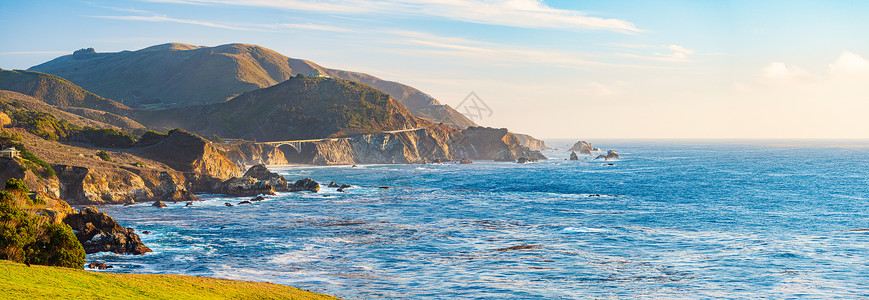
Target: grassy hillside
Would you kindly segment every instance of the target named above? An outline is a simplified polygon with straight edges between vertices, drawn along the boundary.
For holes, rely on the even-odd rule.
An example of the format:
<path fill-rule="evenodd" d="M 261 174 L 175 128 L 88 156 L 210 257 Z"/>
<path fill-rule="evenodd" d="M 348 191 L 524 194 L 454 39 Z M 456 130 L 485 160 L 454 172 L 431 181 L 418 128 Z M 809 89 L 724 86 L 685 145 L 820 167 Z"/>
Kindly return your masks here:
<path fill-rule="evenodd" d="M 44 102 L 61 108 L 70 107 L 75 107 L 95 109 L 116 113 L 121 113 L 129 110 L 129 107 L 90 92 L 60 77 L 48 74 L 36 72 L 17 70 L 6 70 L 0 69 L 0 90 L 8 90 L 17 92 L 31 96 Z"/>
<path fill-rule="evenodd" d="M 395 82 L 385 80 L 366 74 L 325 68 L 307 60 L 289 58 L 269 49 L 260 46 L 243 44 L 230 44 L 213 47 L 201 47 L 183 44 L 173 43 L 154 46 L 139 50 L 114 53 L 92 53 L 63 56 L 31 68 L 31 70 L 58 75 L 100 95 L 114 99 L 136 108 L 159 109 L 223 102 L 245 92 L 274 85 L 284 81 L 297 74 L 317 74 L 346 79 L 369 85 L 390 95 L 416 116 L 434 123 L 441 123 L 458 128 L 474 126 L 473 122 L 454 110 L 415 88 Z"/>
<path fill-rule="evenodd" d="M 101 111 L 84 108 L 69 108 L 62 110 L 30 96 L 16 92 L 4 90 L 0 90 L 0 111 L 4 112 L 11 116 L 16 112 L 23 111 L 31 111 L 47 113 L 52 115 L 58 119 L 83 127 L 108 128 L 120 129 L 123 128 L 144 128 L 144 126 L 133 120 L 110 113 Z"/>
<path fill-rule="evenodd" d="M 7 299 L 87 299 L 102 298 L 125 299 L 337 299 L 330 296 L 305 291 L 287 286 L 265 283 L 226 280 L 202 277 L 166 275 L 116 274 L 89 272 L 89 271 L 32 265 L 31 267 L 6 261 L 0 261 L 0 293 Z"/>
<path fill-rule="evenodd" d="M 174 109 L 165 111 L 138 111 L 136 119 L 152 127 L 178 127 L 207 136 L 214 134 L 227 138 L 241 138 L 250 140 L 269 141 L 321 138 L 351 134 L 417 128 L 432 124 L 415 117 L 388 95 L 371 87 L 347 80 L 327 78 L 294 77 L 278 85 L 246 93 L 224 103 Z"/>

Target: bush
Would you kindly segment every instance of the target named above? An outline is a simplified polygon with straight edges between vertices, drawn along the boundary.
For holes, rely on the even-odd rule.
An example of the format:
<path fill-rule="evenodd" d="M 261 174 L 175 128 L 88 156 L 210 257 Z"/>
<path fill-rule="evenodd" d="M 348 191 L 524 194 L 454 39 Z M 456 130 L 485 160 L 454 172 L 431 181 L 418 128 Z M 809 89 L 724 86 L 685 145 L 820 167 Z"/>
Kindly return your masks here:
<path fill-rule="evenodd" d="M 106 151 L 101 150 L 99 151 L 98 151 L 96 155 L 100 158 L 105 161 L 109 161 L 111 162 L 112 160 L 110 156 Z"/>
<path fill-rule="evenodd" d="M 14 202 L 14 196 L 10 193 L 9 192 L 4 190 L 5 191 L 0 191 L 0 203 L 11 204 L 15 203 Z"/>
<path fill-rule="evenodd" d="M 55 141 L 59 139 L 64 138 L 79 131 L 80 127 L 63 120 L 59 120 L 49 113 L 25 110 L 21 110 L 15 112 L 10 116 L 15 123 L 33 134 L 48 140 Z"/>
<path fill-rule="evenodd" d="M 164 134 L 153 131 L 145 132 L 135 144 L 136 147 L 140 147 L 153 145 L 158 143 L 162 141 L 169 136 L 168 134 Z"/>
<path fill-rule="evenodd" d="M 92 144 L 99 147 L 106 147 L 125 148 L 132 147 L 136 140 L 128 133 L 109 128 L 103 129 L 91 128 L 87 128 L 79 132 L 79 133 L 83 138 Z"/>
<path fill-rule="evenodd" d="M 81 244 L 76 237 L 69 225 L 61 223 L 54 223 L 45 226 L 43 236 L 37 241 L 26 246 L 29 263 L 43 265 L 64 267 L 71 268 L 83 268 L 85 258 L 86 254 Z"/>
<path fill-rule="evenodd" d="M 9 178 L 5 183 L 5 189 L 13 191 L 17 190 L 18 191 L 25 192 L 25 193 L 29 191 L 29 188 L 25 182 L 20 179 L 14 178 Z"/>
<path fill-rule="evenodd" d="M 10 204 L 2 203 L 0 207 L 0 258 L 20 263 L 27 263 L 83 269 L 85 254 L 83 247 L 77 239 L 68 225 L 60 223 L 52 224 L 47 224 L 43 217 L 27 213 Z"/>

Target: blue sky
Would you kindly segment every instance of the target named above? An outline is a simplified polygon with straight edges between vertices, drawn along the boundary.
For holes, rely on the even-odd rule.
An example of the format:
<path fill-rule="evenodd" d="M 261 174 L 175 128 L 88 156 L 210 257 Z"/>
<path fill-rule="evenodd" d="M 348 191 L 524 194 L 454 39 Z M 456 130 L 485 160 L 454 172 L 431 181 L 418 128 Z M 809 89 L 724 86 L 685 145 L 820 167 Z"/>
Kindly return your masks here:
<path fill-rule="evenodd" d="M 455 106 L 470 92 L 475 92 L 494 111 L 491 117 L 476 121 L 485 126 L 504 127 L 546 138 L 869 138 L 869 118 L 864 118 L 869 102 L 869 39 L 864 38 L 869 29 L 869 2 L 843 1 L 624 1 L 331 0 L 315 1 L 285 0 L 23 1 L 0 0 L 0 69 L 24 69 L 83 47 L 93 47 L 99 52 L 134 50 L 161 43 L 178 42 L 206 46 L 234 43 L 260 44 L 290 57 L 308 59 L 328 67 L 364 72 L 417 87 L 445 103 Z"/>

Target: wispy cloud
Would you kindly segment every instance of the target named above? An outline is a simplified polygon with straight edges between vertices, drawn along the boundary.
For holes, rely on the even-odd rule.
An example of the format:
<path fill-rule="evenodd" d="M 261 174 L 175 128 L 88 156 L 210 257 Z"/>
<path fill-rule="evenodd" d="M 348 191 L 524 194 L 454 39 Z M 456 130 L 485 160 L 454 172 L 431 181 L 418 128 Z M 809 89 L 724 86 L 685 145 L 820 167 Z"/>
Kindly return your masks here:
<path fill-rule="evenodd" d="M 230 5 L 264 7 L 292 10 L 340 14 L 362 14 L 408 16 L 429 16 L 473 23 L 529 28 L 547 28 L 577 30 L 609 30 L 626 33 L 634 33 L 642 31 L 632 23 L 624 20 L 588 16 L 586 12 L 553 8 L 538 0 L 497 0 L 491 1 L 473 0 L 324 0 L 316 2 L 301 0 L 147 0 L 153 2 L 202 5 Z"/>
<path fill-rule="evenodd" d="M 145 16 L 128 15 L 124 16 L 91 16 L 97 18 L 130 21 L 162 22 L 166 22 L 175 23 L 196 25 L 217 28 L 236 30 L 257 31 L 264 31 L 264 30 L 256 28 L 236 26 L 203 21 L 184 19 L 173 18 L 159 15 Z"/>
<path fill-rule="evenodd" d="M 278 29 L 283 28 L 294 29 L 315 30 L 320 31 L 343 32 L 353 32 L 355 31 L 350 29 L 341 27 L 322 25 L 306 23 L 304 24 L 300 24 L 280 23 L 282 24 L 266 25 L 256 25 L 258 26 Z"/>
<path fill-rule="evenodd" d="M 618 56 L 629 58 L 654 61 L 671 62 L 685 62 L 690 61 L 690 56 L 694 54 L 694 50 L 686 48 L 682 46 L 673 44 L 666 46 L 636 45 L 632 44 L 618 44 L 619 47 L 635 49 L 658 49 L 670 51 L 671 52 L 655 52 L 650 55 L 646 54 L 640 55 L 642 54 L 620 53 Z"/>
<path fill-rule="evenodd" d="M 484 63 L 491 66 L 515 66 L 521 64 L 541 64 L 551 67 L 585 70 L 604 67 L 628 67 L 635 68 L 644 66 L 628 64 L 618 64 L 602 61 L 595 55 L 581 53 L 523 48 L 507 45 L 484 42 L 454 37 L 444 37 L 421 32 L 403 31 L 384 32 L 396 37 L 386 42 L 407 46 L 401 49 L 390 46 L 388 52 L 403 55 L 410 55 L 428 57 L 453 57 L 466 58 L 477 63 Z"/>
<path fill-rule="evenodd" d="M 174 18 L 163 15 L 158 15 L 134 15 L 112 16 L 91 16 L 95 18 L 110 19 L 115 20 L 130 21 L 163 22 L 178 23 L 233 30 L 254 31 L 273 31 L 281 29 L 295 29 L 325 31 L 340 32 L 354 32 L 351 29 L 325 25 L 307 23 L 301 24 L 286 23 L 270 24 L 229 24 L 187 19 Z"/>

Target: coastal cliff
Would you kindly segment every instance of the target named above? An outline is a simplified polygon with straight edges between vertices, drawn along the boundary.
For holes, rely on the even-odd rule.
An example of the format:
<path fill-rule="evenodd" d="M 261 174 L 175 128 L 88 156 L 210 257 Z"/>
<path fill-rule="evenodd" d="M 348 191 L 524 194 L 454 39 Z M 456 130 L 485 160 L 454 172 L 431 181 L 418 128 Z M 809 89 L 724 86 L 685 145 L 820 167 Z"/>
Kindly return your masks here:
<path fill-rule="evenodd" d="M 397 132 L 386 132 L 356 135 L 340 138 L 334 138 L 276 146 L 246 142 L 218 146 L 237 164 L 277 164 L 292 163 L 326 165 L 341 164 L 400 164 L 432 162 L 436 160 L 447 161 L 457 161 L 463 159 L 515 161 L 522 156 L 537 159 L 546 159 L 540 152 L 521 145 L 517 138 L 505 129 L 500 129 L 481 127 L 470 127 L 464 130 L 457 130 L 444 126 L 434 125 L 426 128 Z"/>

